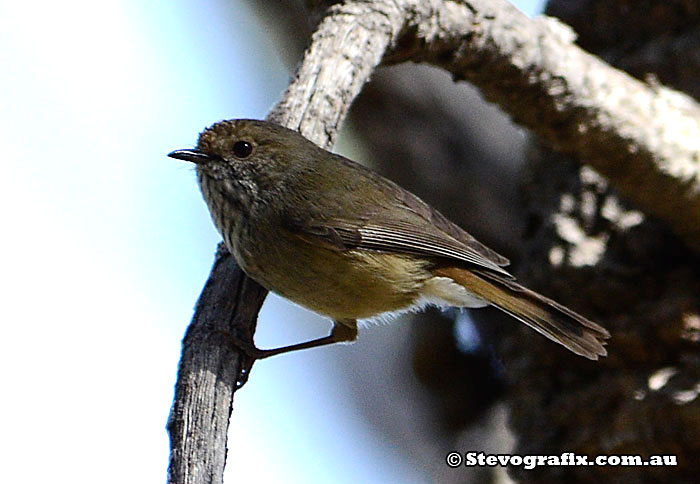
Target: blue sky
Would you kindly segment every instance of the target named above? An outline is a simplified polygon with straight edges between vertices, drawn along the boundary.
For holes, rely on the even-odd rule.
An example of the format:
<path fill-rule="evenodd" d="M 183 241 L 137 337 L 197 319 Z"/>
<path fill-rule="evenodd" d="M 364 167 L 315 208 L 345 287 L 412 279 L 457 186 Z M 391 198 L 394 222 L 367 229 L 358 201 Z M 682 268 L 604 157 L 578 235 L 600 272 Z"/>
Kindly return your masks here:
<path fill-rule="evenodd" d="M 4 166 L 0 194 L 6 231 L 2 243 L 4 334 L 0 344 L 0 364 L 6 389 L 2 404 L 6 482 L 51 482 L 64 473 L 73 482 L 163 482 L 167 465 L 168 443 L 165 425 L 172 399 L 181 339 L 213 259 L 217 237 L 199 193 L 191 167 L 165 157 L 171 149 L 192 147 L 201 128 L 226 117 L 264 117 L 286 85 L 289 75 L 261 27 L 242 2 L 125 1 L 5 2 L 0 7 L 0 89 L 0 121 Z M 370 481 L 380 475 L 390 480 L 419 483 L 422 478 L 376 436 L 324 370 L 343 347 L 289 355 L 258 364 L 250 384 L 236 396 L 229 448 L 238 463 L 235 476 L 259 481 L 324 482 L 330 474 L 336 482 Z M 265 303 L 257 339 L 266 348 L 327 333 L 328 323 L 273 296 Z M 516 2 L 530 14 L 540 2 Z M 333 422 L 320 423 L 320 414 L 333 411 Z"/>

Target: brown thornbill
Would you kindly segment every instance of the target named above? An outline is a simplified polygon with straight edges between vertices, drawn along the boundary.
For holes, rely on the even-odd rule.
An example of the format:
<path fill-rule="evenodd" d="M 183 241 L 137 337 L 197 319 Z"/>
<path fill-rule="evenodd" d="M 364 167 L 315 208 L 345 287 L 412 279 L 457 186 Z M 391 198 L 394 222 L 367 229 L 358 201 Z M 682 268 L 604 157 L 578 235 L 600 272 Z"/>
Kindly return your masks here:
<path fill-rule="evenodd" d="M 328 337 L 270 350 L 247 349 L 256 358 L 343 341 L 351 341 L 357 338 L 357 320 L 421 308 L 428 304 L 459 307 L 494 306 L 577 354 L 593 360 L 606 355 L 605 344 L 609 331 L 560 304 L 520 285 L 504 268 L 509 260 L 488 248 L 410 192 L 353 161 L 320 148 L 296 132 L 268 122 L 253 120 L 234 120 L 219 122 L 201 133 L 196 149 L 175 150 L 168 156 L 196 163 L 200 186 L 217 229 L 241 268 L 262 286 L 333 320 L 334 326 Z"/>

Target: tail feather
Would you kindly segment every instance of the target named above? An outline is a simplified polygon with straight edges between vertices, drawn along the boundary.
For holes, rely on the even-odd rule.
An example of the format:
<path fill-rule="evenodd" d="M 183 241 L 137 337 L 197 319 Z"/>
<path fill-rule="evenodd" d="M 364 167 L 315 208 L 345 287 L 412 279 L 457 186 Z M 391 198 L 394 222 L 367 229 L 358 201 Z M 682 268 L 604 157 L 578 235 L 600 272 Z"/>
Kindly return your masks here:
<path fill-rule="evenodd" d="M 604 328 L 556 302 L 522 286 L 513 280 L 491 272 L 450 267 L 437 270 L 438 275 L 444 275 L 453 279 L 472 293 L 519 320 L 548 338 L 563 345 L 571 351 L 592 360 L 596 360 L 601 356 L 606 356 L 605 342 L 610 336 L 609 332 Z"/>

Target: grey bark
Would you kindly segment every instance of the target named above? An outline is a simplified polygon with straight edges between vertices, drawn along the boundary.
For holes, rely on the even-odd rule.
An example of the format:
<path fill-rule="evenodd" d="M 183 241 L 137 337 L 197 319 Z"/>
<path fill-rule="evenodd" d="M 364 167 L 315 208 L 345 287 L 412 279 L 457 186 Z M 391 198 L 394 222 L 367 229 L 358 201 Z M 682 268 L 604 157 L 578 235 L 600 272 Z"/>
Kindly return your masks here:
<path fill-rule="evenodd" d="M 241 339 L 252 341 L 257 315 L 267 292 L 251 279 L 244 275 L 224 246 L 220 243 L 211 273 L 197 304 L 194 316 L 185 336 L 175 391 L 175 396 L 167 427 L 171 443 L 170 463 L 168 470 L 168 483 L 209 483 L 222 482 L 227 450 L 226 445 L 227 431 L 232 408 L 232 400 L 237 384 L 248 376 L 242 372 L 251 370 L 246 358 L 237 352 L 231 342 L 232 334 Z"/>
<path fill-rule="evenodd" d="M 662 218 L 690 245 L 697 247 L 700 230 L 698 156 L 700 135 L 698 108 L 690 99 L 660 86 L 645 84 L 615 70 L 574 46 L 569 30 L 550 20 L 529 20 L 503 1 L 469 1 L 352 1 L 329 7 L 324 13 L 305 57 L 283 98 L 267 118 L 297 130 L 321 146 L 331 147 L 351 104 L 378 64 L 411 61 L 431 63 L 452 73 L 458 79 L 468 79 L 517 120 L 540 135 L 546 144 L 590 163 L 610 177 L 611 183 L 644 209 Z M 176 394 L 169 424 L 172 449 L 169 482 L 221 482 L 225 457 L 225 441 L 235 384 L 240 378 L 241 359 L 226 337 L 227 333 L 252 340 L 256 316 L 265 291 L 247 279 L 230 260 L 220 255 L 201 298 L 184 344 Z M 236 298 L 221 292 L 226 287 L 237 287 Z M 198 344 L 214 341 L 214 349 Z M 221 330 L 219 323 L 232 323 Z"/>

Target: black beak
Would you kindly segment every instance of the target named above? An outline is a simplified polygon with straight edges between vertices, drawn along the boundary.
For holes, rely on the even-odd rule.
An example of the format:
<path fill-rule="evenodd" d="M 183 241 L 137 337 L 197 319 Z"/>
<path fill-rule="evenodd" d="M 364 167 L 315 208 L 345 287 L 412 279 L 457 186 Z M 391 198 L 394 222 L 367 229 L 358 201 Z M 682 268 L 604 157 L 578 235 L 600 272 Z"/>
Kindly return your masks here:
<path fill-rule="evenodd" d="M 195 149 L 182 149 L 180 150 L 176 150 L 168 154 L 169 157 L 181 160 L 192 162 L 196 164 L 202 164 L 219 159 L 217 156 L 209 154 L 199 150 Z"/>

